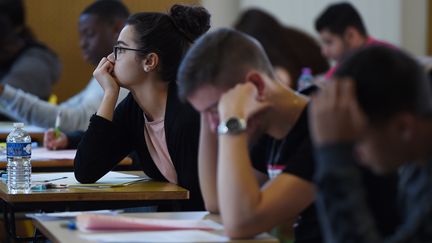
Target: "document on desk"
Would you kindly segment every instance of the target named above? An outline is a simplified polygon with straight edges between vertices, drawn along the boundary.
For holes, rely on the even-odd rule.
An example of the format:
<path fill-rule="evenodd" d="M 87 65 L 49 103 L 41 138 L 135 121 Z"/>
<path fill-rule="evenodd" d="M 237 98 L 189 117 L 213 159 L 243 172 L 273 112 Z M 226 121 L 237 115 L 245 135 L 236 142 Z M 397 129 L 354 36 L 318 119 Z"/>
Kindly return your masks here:
<path fill-rule="evenodd" d="M 76 150 L 49 150 L 45 148 L 36 148 L 32 149 L 32 154 L 31 159 L 34 160 L 55 160 L 53 159 L 61 160 L 63 159 L 68 160 L 72 160 L 74 159 L 76 154 Z"/>
<path fill-rule="evenodd" d="M 121 243 L 119 242 L 140 243 L 148 242 L 155 243 L 170 243 L 177 242 L 175 243 L 192 242 L 227 242 L 231 239 L 224 235 L 222 230 L 218 231 L 185 230 L 175 230 L 173 231 L 157 231 L 135 232 L 129 232 L 113 233 L 107 232 L 95 234 L 81 234 L 80 237 L 86 240 L 90 241 L 110 243 Z"/>
<path fill-rule="evenodd" d="M 80 184 L 75 178 L 73 172 L 49 173 L 36 173 L 32 174 L 32 184 L 45 183 L 65 184 L 68 187 L 107 187 L 126 186 L 133 183 L 144 180 L 148 180 L 151 178 L 145 177 L 141 177 L 137 175 L 134 175 L 111 171 L 104 176 L 95 183 L 89 184 Z"/>
<path fill-rule="evenodd" d="M 45 148 L 32 148 L 32 152 L 31 159 L 34 160 L 45 161 L 52 160 L 74 160 L 76 153 L 77 150 L 48 150 Z M 0 161 L 6 161 L 6 154 L 4 154 L 6 153 L 0 154 Z"/>
<path fill-rule="evenodd" d="M 109 243 L 122 243 L 126 242 L 131 243 L 171 243 L 198 242 L 205 243 L 210 242 L 214 243 L 221 242 L 233 242 L 230 238 L 224 234 L 223 230 L 204 231 L 200 230 L 175 230 L 171 231 L 143 231 L 139 232 L 135 231 L 129 232 L 120 232 L 116 233 L 114 232 L 92 233 L 81 233 L 80 237 L 89 241 Z M 261 233 L 249 241 L 258 242 L 280 242 L 273 238 L 267 233 Z M 234 242 L 248 242 L 249 240 L 242 240 Z"/>
<path fill-rule="evenodd" d="M 200 219 L 201 220 L 183 219 L 165 219 L 143 218 L 120 216 L 116 216 L 92 214 L 82 214 L 77 216 L 76 223 L 77 228 L 84 232 L 91 231 L 109 230 L 113 231 L 136 230 L 155 231 L 178 230 L 213 230 L 222 229 L 222 226 L 213 221 Z"/>

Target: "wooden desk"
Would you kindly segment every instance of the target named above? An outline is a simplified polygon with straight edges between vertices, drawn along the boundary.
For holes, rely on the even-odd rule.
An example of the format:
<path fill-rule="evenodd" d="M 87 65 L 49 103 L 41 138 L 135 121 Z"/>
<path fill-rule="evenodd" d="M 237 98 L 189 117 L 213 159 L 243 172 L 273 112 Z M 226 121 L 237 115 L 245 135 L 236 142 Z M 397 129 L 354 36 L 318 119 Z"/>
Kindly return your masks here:
<path fill-rule="evenodd" d="M 29 126 L 25 124 L 24 129 L 25 130 L 29 133 L 32 139 L 32 141 L 38 142 L 42 144 L 43 142 L 44 133 L 47 129 L 35 126 Z M 6 141 L 6 139 L 9 133 L 14 129 L 13 126 L 13 122 L 0 122 L 0 141 Z"/>
<path fill-rule="evenodd" d="M 164 182 L 148 181 L 143 181 L 127 186 L 108 188 L 79 188 L 51 189 L 41 192 L 31 192 L 27 194 L 10 194 L 5 183 L 0 183 L 0 198 L 5 202 L 9 204 L 47 202 L 64 202 L 87 201 L 134 201 L 157 200 L 183 200 L 189 198 L 189 191 L 174 184 Z"/>
<path fill-rule="evenodd" d="M 50 189 L 40 192 L 31 192 L 27 194 L 10 194 L 5 183 L 0 182 L 0 198 L 3 204 L 3 211 L 6 231 L 12 238 L 16 238 L 15 225 L 15 212 L 20 211 L 26 211 L 39 210 L 43 211 L 66 210 L 77 210 L 106 209 L 130 207 L 144 206 L 150 202 L 154 203 L 173 202 L 170 200 L 182 200 L 189 199 L 189 191 L 177 185 L 165 182 L 147 181 L 142 181 L 128 186 L 109 188 L 78 188 Z"/>
<path fill-rule="evenodd" d="M 95 242 L 86 240 L 80 237 L 85 234 L 92 234 L 90 233 L 83 233 L 79 231 L 75 230 L 70 230 L 63 226 L 69 221 L 65 220 L 47 220 L 35 219 L 34 224 L 38 230 L 44 234 L 48 239 L 55 243 L 76 243 L 74 242 L 88 243 Z M 216 215 L 211 215 L 207 212 L 176 212 L 172 213 L 132 213 L 127 214 L 128 216 L 146 218 L 171 219 L 193 219 L 197 220 L 202 219 L 209 219 L 214 221 L 220 223 L 220 218 Z M 262 234 L 254 239 L 244 240 L 231 240 L 227 242 L 262 243 L 275 243 L 279 241 L 267 234 Z M 219 236 L 224 236 L 223 231 L 213 231 L 211 232 Z M 113 236 L 114 239 L 118 233 L 114 233 L 110 232 Z M 168 233 L 163 231 L 159 231 L 161 235 Z M 201 242 L 197 239 L 198 240 L 193 242 Z M 178 239 L 179 241 L 182 239 Z"/>

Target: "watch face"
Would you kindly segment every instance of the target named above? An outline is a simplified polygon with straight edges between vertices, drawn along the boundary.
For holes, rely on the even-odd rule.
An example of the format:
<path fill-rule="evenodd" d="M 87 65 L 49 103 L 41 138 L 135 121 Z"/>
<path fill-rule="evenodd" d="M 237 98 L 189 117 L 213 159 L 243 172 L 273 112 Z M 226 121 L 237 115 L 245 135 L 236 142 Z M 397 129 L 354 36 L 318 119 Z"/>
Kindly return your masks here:
<path fill-rule="evenodd" d="M 240 131 L 242 129 L 239 119 L 234 118 L 230 118 L 226 123 L 226 125 L 229 131 L 234 132 Z"/>
<path fill-rule="evenodd" d="M 218 127 L 218 133 L 221 134 L 237 134 L 242 132 L 246 130 L 246 124 L 245 120 L 234 117 L 230 118 L 225 122 L 222 122 Z"/>

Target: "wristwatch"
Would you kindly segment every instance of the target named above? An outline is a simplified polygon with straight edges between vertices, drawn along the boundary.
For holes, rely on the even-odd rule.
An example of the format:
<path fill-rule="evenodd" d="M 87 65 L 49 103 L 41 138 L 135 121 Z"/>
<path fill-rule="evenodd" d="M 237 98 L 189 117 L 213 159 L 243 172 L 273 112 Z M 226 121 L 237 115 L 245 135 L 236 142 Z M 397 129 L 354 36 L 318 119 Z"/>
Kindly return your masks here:
<path fill-rule="evenodd" d="M 217 130 L 219 135 L 230 134 L 238 134 L 242 132 L 246 131 L 247 127 L 247 122 L 243 119 L 236 117 L 232 117 L 230 118 L 224 122 L 222 122 L 218 125 Z"/>

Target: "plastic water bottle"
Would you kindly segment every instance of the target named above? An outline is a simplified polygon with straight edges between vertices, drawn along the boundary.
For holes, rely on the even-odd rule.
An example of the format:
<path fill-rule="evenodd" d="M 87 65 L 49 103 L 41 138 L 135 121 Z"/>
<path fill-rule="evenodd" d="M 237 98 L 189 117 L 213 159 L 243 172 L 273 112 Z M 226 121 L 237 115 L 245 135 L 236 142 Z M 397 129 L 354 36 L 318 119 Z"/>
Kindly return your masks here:
<path fill-rule="evenodd" d="M 23 123 L 14 123 L 14 129 L 7 137 L 6 144 L 7 142 L 7 173 L 8 175 L 7 182 L 9 193 L 26 193 L 30 192 L 31 184 L 31 138 L 29 134 L 23 129 L 24 125 Z"/>
<path fill-rule="evenodd" d="M 309 87 L 314 84 L 313 81 L 314 78 L 313 78 L 311 69 L 306 67 L 304 68 L 302 68 L 302 73 L 299 78 L 297 84 L 297 91 L 301 91 Z"/>

